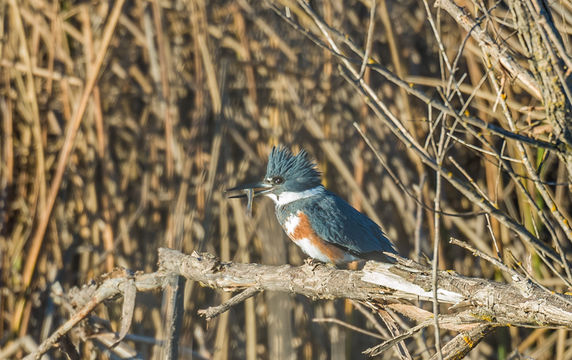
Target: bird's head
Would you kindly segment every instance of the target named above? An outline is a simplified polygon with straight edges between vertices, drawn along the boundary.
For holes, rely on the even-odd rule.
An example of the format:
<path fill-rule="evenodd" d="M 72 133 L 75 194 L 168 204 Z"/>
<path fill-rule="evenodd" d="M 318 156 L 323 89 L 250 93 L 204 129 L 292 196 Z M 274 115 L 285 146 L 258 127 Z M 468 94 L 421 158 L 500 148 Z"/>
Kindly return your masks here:
<path fill-rule="evenodd" d="M 263 180 L 259 183 L 242 185 L 228 190 L 228 191 L 249 190 L 254 190 L 254 196 L 263 195 L 272 198 L 277 205 L 296 200 L 301 197 L 307 197 L 310 193 L 323 191 L 321 184 L 321 175 L 316 166 L 306 151 L 302 150 L 296 155 L 286 148 L 282 147 L 273 147 L 268 160 L 267 170 Z M 230 197 L 243 197 L 246 195 L 243 194 Z"/>

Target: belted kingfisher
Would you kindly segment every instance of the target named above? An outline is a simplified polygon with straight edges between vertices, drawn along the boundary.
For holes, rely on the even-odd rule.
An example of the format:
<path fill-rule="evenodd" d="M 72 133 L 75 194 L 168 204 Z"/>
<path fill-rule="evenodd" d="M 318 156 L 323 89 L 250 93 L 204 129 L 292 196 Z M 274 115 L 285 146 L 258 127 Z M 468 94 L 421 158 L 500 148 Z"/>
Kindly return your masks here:
<path fill-rule="evenodd" d="M 312 258 L 327 263 L 341 264 L 358 260 L 388 260 L 381 252 L 397 253 L 394 246 L 377 224 L 354 208 L 344 200 L 326 189 L 321 183 L 321 175 L 305 150 L 301 150 L 297 155 L 282 147 L 273 147 L 269 157 L 266 174 L 262 182 L 238 186 L 227 191 L 248 191 L 249 206 L 253 196 L 264 195 L 274 200 L 277 219 L 290 239 Z M 246 197 L 246 193 L 229 197 L 234 198 Z"/>

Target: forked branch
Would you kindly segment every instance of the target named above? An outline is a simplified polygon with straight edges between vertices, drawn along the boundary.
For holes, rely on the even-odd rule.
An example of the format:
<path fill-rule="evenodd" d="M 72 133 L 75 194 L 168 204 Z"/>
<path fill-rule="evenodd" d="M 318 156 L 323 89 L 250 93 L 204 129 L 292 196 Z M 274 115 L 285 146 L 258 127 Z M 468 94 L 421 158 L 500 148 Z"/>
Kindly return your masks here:
<path fill-rule="evenodd" d="M 344 270 L 321 264 L 306 264 L 299 266 L 282 265 L 278 266 L 224 262 L 207 253 L 186 255 L 176 250 L 159 248 L 159 271 L 148 274 L 134 274 L 123 271 L 117 272 L 101 281 L 70 292 L 68 298 L 76 312 L 40 346 L 29 358 L 37 358 L 46 352 L 102 302 L 127 293 L 126 289 L 149 291 L 163 288 L 168 278 L 174 275 L 179 275 L 207 286 L 226 291 L 243 291 L 228 305 L 220 308 L 226 310 L 260 291 L 266 290 L 305 295 L 313 299 L 325 299 L 346 298 L 360 301 L 373 309 L 387 307 L 419 323 L 419 329 L 432 325 L 431 313 L 411 305 L 410 301 L 421 298 L 430 299 L 431 295 L 423 297 L 401 290 L 395 290 L 395 278 L 402 279 L 401 283 L 411 284 L 426 291 L 431 290 L 431 269 L 407 259 L 397 257 L 397 262 L 392 265 L 372 262 L 368 262 L 362 270 Z M 438 275 L 438 285 L 445 293 L 458 295 L 460 301 L 450 307 L 448 313 L 439 315 L 440 328 L 468 334 L 473 331 L 484 333 L 480 329 L 483 325 L 488 328 L 507 325 L 554 328 L 559 327 L 572 329 L 572 297 L 550 293 L 525 279 L 513 275 L 514 283 L 508 284 L 482 279 L 465 277 L 450 271 L 441 271 Z M 132 310 L 122 312 L 131 316 Z M 134 306 L 134 295 L 132 300 L 129 306 Z M 122 318 L 123 324 L 131 320 Z"/>

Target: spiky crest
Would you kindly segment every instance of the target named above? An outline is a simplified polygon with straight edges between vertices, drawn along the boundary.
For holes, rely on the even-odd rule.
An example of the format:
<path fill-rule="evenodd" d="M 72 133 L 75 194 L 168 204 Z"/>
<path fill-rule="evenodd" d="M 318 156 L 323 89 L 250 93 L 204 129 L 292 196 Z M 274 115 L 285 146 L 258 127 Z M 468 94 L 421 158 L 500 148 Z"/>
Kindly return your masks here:
<path fill-rule="evenodd" d="M 290 191 L 296 191 L 313 188 L 317 186 L 321 185 L 321 174 L 317 169 L 316 165 L 309 155 L 305 150 L 301 150 L 296 156 L 288 149 L 282 146 L 278 147 L 274 146 L 270 154 L 267 167 L 266 178 L 271 178 L 275 176 L 282 176 L 285 182 Z"/>

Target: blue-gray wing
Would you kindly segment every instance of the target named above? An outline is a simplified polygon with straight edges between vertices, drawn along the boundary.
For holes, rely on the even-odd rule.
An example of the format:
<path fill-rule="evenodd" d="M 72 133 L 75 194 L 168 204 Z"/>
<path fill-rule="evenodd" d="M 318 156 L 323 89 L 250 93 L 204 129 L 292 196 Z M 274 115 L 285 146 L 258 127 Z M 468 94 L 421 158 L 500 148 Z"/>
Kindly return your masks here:
<path fill-rule="evenodd" d="M 304 207 L 304 212 L 307 214 L 313 229 L 319 237 L 344 249 L 361 258 L 376 258 L 375 253 L 386 252 L 391 252 L 396 253 L 394 246 L 386 236 L 378 225 L 366 216 L 362 214 L 344 200 L 326 190 L 325 196 L 321 197 L 319 201 L 313 201 Z"/>

